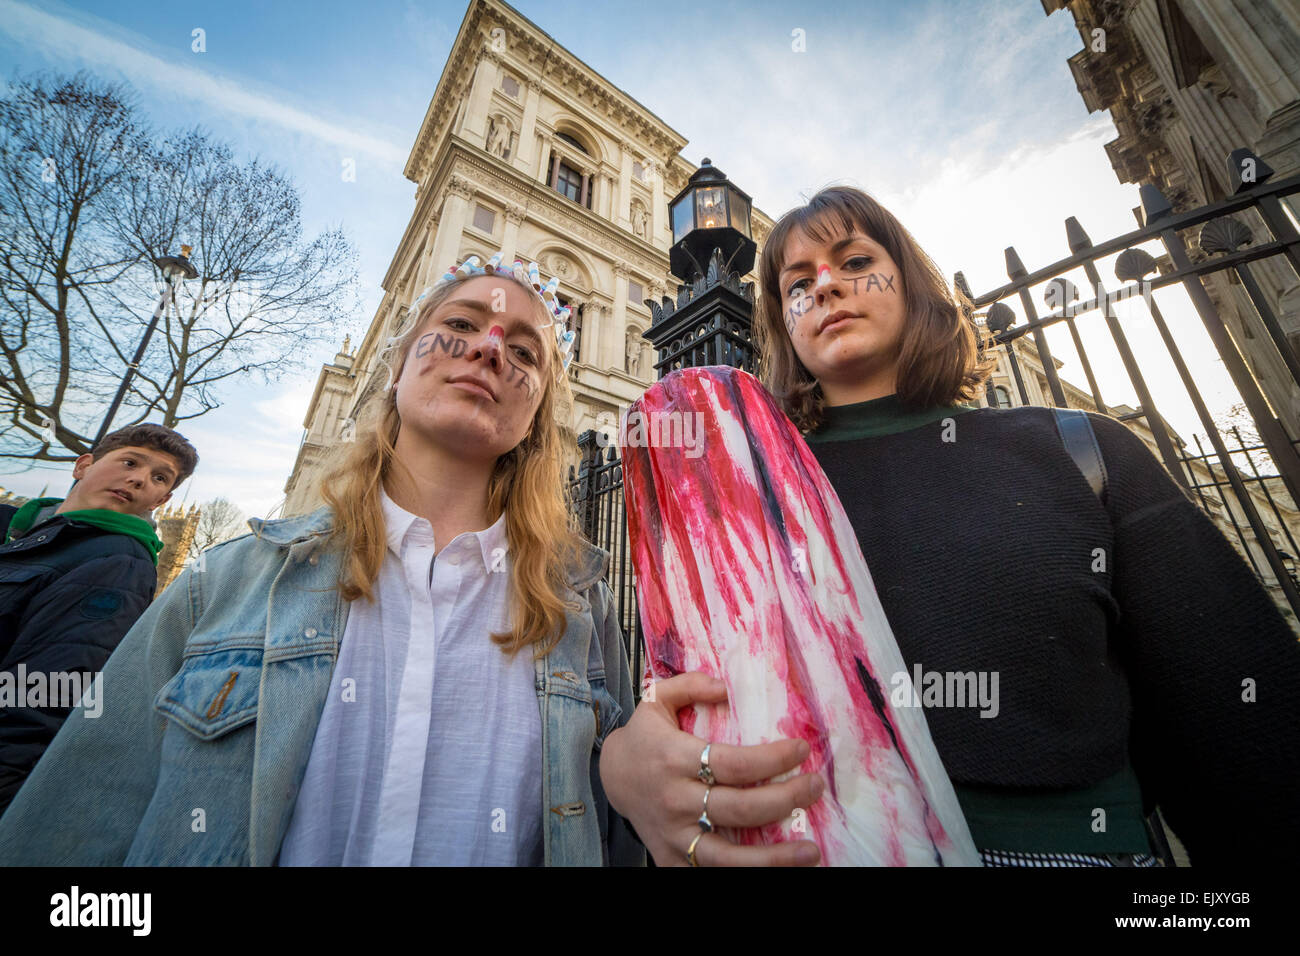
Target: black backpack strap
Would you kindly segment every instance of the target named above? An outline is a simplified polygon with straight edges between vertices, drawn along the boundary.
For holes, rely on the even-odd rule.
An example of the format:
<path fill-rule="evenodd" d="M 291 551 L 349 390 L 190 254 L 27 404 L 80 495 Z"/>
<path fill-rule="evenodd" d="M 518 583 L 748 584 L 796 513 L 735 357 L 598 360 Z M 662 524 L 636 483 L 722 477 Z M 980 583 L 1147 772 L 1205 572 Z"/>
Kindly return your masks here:
<path fill-rule="evenodd" d="M 1086 411 L 1077 409 L 1054 408 L 1053 412 L 1058 429 L 1066 448 L 1100 500 L 1105 503 L 1107 498 L 1108 478 L 1104 460 Z"/>
<path fill-rule="evenodd" d="M 1108 478 L 1104 460 L 1086 411 L 1077 409 L 1064 409 L 1053 407 L 1054 416 L 1064 444 L 1079 468 L 1103 504 L 1107 501 Z M 1153 807 L 1145 815 L 1144 820 L 1150 844 L 1156 855 L 1167 868 L 1176 866 L 1174 855 L 1168 841 L 1158 809 Z"/>

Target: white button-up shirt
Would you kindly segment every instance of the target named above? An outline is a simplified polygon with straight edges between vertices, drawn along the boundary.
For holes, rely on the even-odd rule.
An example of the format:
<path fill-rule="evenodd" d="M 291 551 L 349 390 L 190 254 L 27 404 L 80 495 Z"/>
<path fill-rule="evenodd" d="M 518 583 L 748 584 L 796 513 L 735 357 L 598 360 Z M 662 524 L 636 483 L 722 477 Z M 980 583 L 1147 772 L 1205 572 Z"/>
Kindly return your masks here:
<path fill-rule="evenodd" d="M 373 605 L 362 598 L 351 603 L 338 659 L 301 788 L 280 852 L 279 865 L 538 865 L 542 864 L 541 727 L 531 650 L 526 648 L 510 659 L 488 635 L 508 630 L 510 565 L 503 516 L 486 531 L 462 533 L 436 553 L 430 522 L 400 508 L 380 489 L 388 540 Z"/>

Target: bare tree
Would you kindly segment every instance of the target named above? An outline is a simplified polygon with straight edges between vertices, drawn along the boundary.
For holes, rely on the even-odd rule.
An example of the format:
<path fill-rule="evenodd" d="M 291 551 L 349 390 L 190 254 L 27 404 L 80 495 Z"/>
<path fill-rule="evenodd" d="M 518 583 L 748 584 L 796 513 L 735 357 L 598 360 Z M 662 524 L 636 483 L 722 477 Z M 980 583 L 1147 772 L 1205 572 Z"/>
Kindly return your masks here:
<path fill-rule="evenodd" d="M 0 112 L 0 458 L 70 462 L 87 450 L 157 303 L 163 280 L 152 259 L 190 245 L 199 277 L 179 284 L 171 307 L 165 311 L 113 425 L 117 429 L 149 419 L 170 427 L 220 406 L 219 389 L 255 371 L 265 383 L 303 365 L 313 344 L 327 340 L 358 307 L 355 251 L 339 228 L 304 238 L 299 193 L 287 177 L 255 159 L 239 166 L 230 148 L 195 130 L 155 139 L 135 118 L 132 91 L 82 75 L 69 79 L 15 80 Z"/>
<path fill-rule="evenodd" d="M 19 457 L 50 458 L 51 449 L 87 450 L 83 438 L 61 418 L 60 410 L 95 405 L 90 399 L 108 382 L 80 372 L 95 349 L 94 339 L 78 320 L 81 296 L 118 278 L 139 258 L 116 243 L 104 212 L 126 176 L 130 158 L 148 147 L 134 116 L 135 104 L 125 87 L 93 84 L 83 73 L 72 80 L 16 80 L 0 103 L 0 452 L 20 452 Z"/>
<path fill-rule="evenodd" d="M 196 556 L 207 548 L 244 533 L 247 529 L 245 524 L 246 516 L 234 503 L 224 498 L 218 498 L 199 505 L 199 517 L 191 547 L 191 557 Z"/>

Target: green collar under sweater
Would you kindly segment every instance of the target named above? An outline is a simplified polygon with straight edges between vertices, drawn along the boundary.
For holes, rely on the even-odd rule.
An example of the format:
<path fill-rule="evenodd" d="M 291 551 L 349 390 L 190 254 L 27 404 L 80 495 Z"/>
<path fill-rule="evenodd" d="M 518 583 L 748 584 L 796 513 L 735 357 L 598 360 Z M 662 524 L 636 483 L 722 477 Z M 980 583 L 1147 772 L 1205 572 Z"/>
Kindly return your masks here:
<path fill-rule="evenodd" d="M 62 512 L 57 515 L 70 521 L 89 525 L 108 532 L 123 534 L 135 539 L 145 546 L 155 564 L 164 545 L 148 521 L 141 517 L 105 509 L 77 509 Z M 57 507 L 65 499 L 55 498 L 39 498 L 28 501 L 20 507 L 11 520 L 6 537 L 6 543 L 20 537 L 32 528 L 41 512 L 50 506 Z"/>
<path fill-rule="evenodd" d="M 822 425 L 804 437 L 810 442 L 845 441 L 906 431 L 960 413 L 977 410 L 979 406 L 967 404 L 940 406 L 917 410 L 905 410 L 897 393 L 875 399 L 841 406 L 829 406 L 824 409 Z"/>

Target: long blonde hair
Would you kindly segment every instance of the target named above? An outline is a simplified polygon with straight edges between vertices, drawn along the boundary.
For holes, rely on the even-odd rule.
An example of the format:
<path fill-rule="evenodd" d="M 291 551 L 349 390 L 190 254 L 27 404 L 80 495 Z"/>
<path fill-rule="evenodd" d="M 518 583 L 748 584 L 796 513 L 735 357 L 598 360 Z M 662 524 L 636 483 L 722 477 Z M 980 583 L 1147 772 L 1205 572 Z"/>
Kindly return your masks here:
<path fill-rule="evenodd" d="M 557 405 L 568 392 L 568 382 L 552 329 L 542 331 L 550 350 L 549 375 L 543 375 L 542 396 L 529 432 L 519 444 L 498 459 L 488 485 L 488 515 L 504 514 L 511 569 L 511 631 L 491 636 L 511 656 L 526 646 L 535 645 L 535 657 L 543 656 L 562 636 L 565 626 L 565 572 L 577 558 L 580 540 L 567 500 L 560 428 L 554 417 Z M 336 444 L 330 451 L 319 486 L 320 494 L 335 512 L 330 543 L 344 547 L 344 562 L 339 584 L 341 596 L 350 601 L 362 597 L 374 601 L 373 585 L 381 569 L 387 545 L 381 498 L 382 483 L 395 461 L 395 444 L 401 423 L 394 388 L 383 388 L 368 398 L 358 416 L 353 440 Z M 457 276 L 426 296 L 413 323 L 398 335 L 381 359 L 390 367 L 392 384 L 399 380 L 409 351 L 430 313 L 458 288 L 483 275 Z M 530 286 L 522 283 L 536 304 L 539 324 L 553 318 Z M 508 271 L 495 276 L 518 282 Z"/>

